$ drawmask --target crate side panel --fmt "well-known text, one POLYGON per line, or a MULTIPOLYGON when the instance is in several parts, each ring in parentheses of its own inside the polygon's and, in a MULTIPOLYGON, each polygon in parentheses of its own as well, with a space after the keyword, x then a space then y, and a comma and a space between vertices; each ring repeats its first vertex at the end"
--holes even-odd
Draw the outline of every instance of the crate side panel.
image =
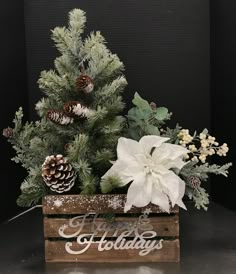
MULTIPOLYGON (((94 212, 99 213, 124 213, 124 207, 126 200, 126 194, 122 194, 108 195, 110 194, 103 195, 97 194, 95 195, 51 195, 43 197, 43 212, 45 215, 56 214, 82 214, 94 212)), ((163 211, 157 206, 153 204, 150 204, 145 207, 141 208, 133 207, 126 213, 142 213, 146 209, 150 209, 152 213, 162 213, 163 211)), ((175 207, 171 209, 170 213, 178 213, 179 209, 176 205, 175 207)))
MULTIPOLYGON (((73 255, 66 252, 65 247, 65 242, 61 241, 53 241, 45 240, 45 256, 46 262, 102 262, 100 263, 109 262, 179 262, 179 239, 171 240, 167 240, 163 242, 163 248, 159 250, 154 250, 145 256, 141 256, 138 254, 140 250, 131 249, 127 250, 118 250, 98 251, 98 243, 93 243, 88 250, 84 253, 80 255, 73 255)), ((77 242, 73 242, 76 248, 77 242)))
MULTIPOLYGON (((158 236, 163 237, 161 236, 170 237, 179 237, 179 218, 178 214, 173 216, 169 216, 151 217, 148 219, 153 227, 152 230, 156 231, 158 236)), ((78 231, 79 227, 72 227, 68 225, 71 219, 59 218, 50 218, 44 217, 44 238, 57 238, 61 236, 58 233, 59 228, 66 224, 67 228, 65 231, 66 234, 72 234, 78 231)), ((106 223, 106 220, 102 218, 98 218, 93 222, 89 222, 84 226, 79 234, 90 233, 95 230, 93 229, 99 228, 102 223, 106 223)), ((138 220, 138 218, 132 217, 117 217, 112 225, 119 227, 119 224, 124 224, 128 230, 129 224, 132 224, 138 220)), ((106 235, 109 237, 115 237, 121 234, 125 230, 119 230, 119 232, 114 235, 115 228, 106 235)), ((103 235, 104 231, 99 231, 96 237, 100 237, 103 235)), ((134 235, 129 235, 132 236, 134 235)))

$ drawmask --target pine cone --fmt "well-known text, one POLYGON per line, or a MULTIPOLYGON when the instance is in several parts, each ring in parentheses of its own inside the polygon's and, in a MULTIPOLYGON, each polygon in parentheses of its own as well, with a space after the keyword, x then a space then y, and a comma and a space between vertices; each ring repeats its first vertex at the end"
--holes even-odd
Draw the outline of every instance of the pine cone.
POLYGON ((63 112, 57 110, 51 109, 52 110, 48 110, 46 115, 48 119, 57 124, 63 125, 67 125, 71 123, 73 123, 73 118, 69 117, 63 112))
POLYGON ((192 175, 188 177, 187 180, 187 184, 193 188, 194 189, 198 188, 201 184, 201 181, 199 177, 194 175, 192 175))
POLYGON ((3 136, 7 138, 11 138, 13 135, 13 129, 9 127, 7 129, 6 127, 3 131, 3 136))
POLYGON ((75 117, 75 113, 73 112, 74 108, 77 104, 78 103, 80 102, 78 101, 70 101, 64 104, 64 112, 65 112, 67 116, 74 117, 75 117))
POLYGON ((66 143, 64 146, 64 150, 67 151, 70 149, 71 145, 70 143, 66 143))
POLYGON ((150 106, 154 112, 157 108, 157 107, 156 103, 152 102, 151 101, 150 106))
POLYGON ((42 176, 44 181, 49 188, 53 191, 58 192, 56 193, 61 193, 69 191, 73 186, 76 178, 74 169, 73 168, 62 155, 52 155, 46 157, 45 161, 42 166, 42 176))
POLYGON ((94 88, 94 84, 92 80, 89 76, 82 74, 76 79, 76 84, 77 90, 83 92, 87 93, 91 93, 92 92, 94 88))
POLYGON ((76 101, 68 101, 64 106, 64 110, 66 114, 67 115, 71 117, 80 117, 85 118, 91 115, 93 111, 88 108, 81 103, 82 102, 76 101))

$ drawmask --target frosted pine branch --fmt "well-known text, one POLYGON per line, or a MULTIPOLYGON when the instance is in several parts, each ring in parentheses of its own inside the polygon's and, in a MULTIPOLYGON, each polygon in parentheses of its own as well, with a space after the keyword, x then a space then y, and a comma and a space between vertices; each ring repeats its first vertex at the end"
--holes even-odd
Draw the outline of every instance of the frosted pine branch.
POLYGON ((186 187, 186 194, 189 198, 195 202, 195 207, 198 209, 204 208, 202 209, 206 210, 208 209, 209 201, 209 196, 205 189, 201 187, 200 187, 193 189, 188 187, 187 189, 186 187))
POLYGON ((109 84, 104 85, 104 86, 95 93, 96 103, 98 105, 101 103, 105 102, 108 98, 115 95, 119 95, 120 93, 124 91, 124 90, 127 85, 127 81, 124 76, 120 76, 114 80, 109 84))
POLYGON ((106 79, 107 80, 111 79, 115 77, 120 73, 123 71, 124 67, 123 63, 121 62, 116 54, 111 54, 109 50, 107 49, 105 45, 101 44, 96 45, 98 46, 92 48, 91 51, 89 61, 89 66, 87 72, 94 80, 96 85, 97 82, 99 84, 106 79))
POLYGON ((69 146, 67 154, 68 159, 72 162, 76 162, 79 160, 84 158, 88 152, 89 150, 89 137, 85 134, 78 134, 80 135, 76 135, 73 142, 69 144, 69 146))
POLYGON ((202 181, 206 181, 208 179, 209 175, 209 174, 222 175, 227 177, 228 173, 228 169, 232 166, 232 163, 228 163, 222 166, 218 165, 215 164, 211 165, 208 163, 203 164, 199 165, 198 166, 196 162, 190 162, 182 168, 180 172, 180 174, 183 178, 187 178, 188 176, 193 175, 198 176, 202 181))
POLYGON ((79 56, 82 61, 86 61, 86 60, 90 59, 91 55, 91 50, 99 44, 103 44, 105 43, 105 39, 104 38, 101 34, 100 31, 95 31, 97 32, 91 32, 89 36, 85 39, 83 44, 80 49, 79 56))
POLYGON ((57 75, 55 71, 51 70, 47 71, 42 71, 40 77, 39 81, 38 79, 39 87, 48 97, 52 96, 56 97, 61 95, 59 94, 65 91, 71 89, 70 83, 69 83, 67 78, 65 77, 61 77, 58 75, 57 75))
POLYGON ((52 30, 52 36, 51 36, 53 41, 54 41, 56 46, 59 51, 63 54, 67 52, 68 52, 69 48, 70 48, 70 44, 72 43, 70 34, 67 28, 65 27, 57 27, 52 30))
POLYGON ((101 190, 103 194, 112 192, 112 190, 118 188, 122 186, 122 184, 121 179, 117 176, 112 176, 102 179, 100 185, 101 183, 101 190))
POLYGON ((37 102, 35 108, 37 112, 40 117, 44 117, 49 109, 53 109, 54 108, 58 109, 62 108, 63 104, 63 102, 58 100, 58 98, 42 98, 41 100, 37 102))
POLYGON ((75 9, 71 11, 70 10, 69 17, 69 28, 72 40, 75 41, 79 38, 84 31, 84 29, 86 21, 85 13, 83 10, 79 9, 75 9))
POLYGON ((228 170, 232 165, 232 163, 228 163, 224 165, 221 166, 216 164, 211 165, 207 163, 206 164, 200 165, 201 166, 195 168, 196 171, 200 173, 211 173, 217 175, 222 175, 226 177, 227 177, 229 172, 228 170))
POLYGON ((60 75, 60 76, 64 76, 67 75, 73 84, 76 78, 80 73, 79 68, 74 61, 74 59, 70 56, 66 54, 63 54, 63 55, 55 59, 54 63, 55 65, 55 67, 60 75))

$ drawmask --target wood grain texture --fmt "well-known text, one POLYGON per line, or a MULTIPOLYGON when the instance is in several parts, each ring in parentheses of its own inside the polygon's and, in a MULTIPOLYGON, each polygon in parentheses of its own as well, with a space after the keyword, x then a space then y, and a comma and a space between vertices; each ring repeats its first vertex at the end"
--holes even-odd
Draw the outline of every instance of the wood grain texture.
MULTIPOLYGON (((53 241, 45 240, 45 258, 46 262, 102 262, 100 263, 109 262, 170 262, 179 262, 179 240, 177 239, 172 241, 168 240, 163 242, 163 248, 159 250, 154 250, 145 256, 141 256, 138 254, 139 250, 130 249, 126 250, 104 251, 100 252, 97 250, 98 244, 94 242, 89 249, 84 253, 80 255, 76 255, 68 254, 65 249, 65 241, 53 241)), ((74 241, 75 247, 78 244, 74 241)))
MULTIPOLYGON (((54 214, 83 214, 92 212, 101 213, 124 213, 124 207, 126 200, 126 194, 118 194, 112 195, 106 194, 104 195, 98 194, 96 195, 51 195, 43 197, 43 214, 47 215, 54 214), (119 203, 117 203, 115 207, 113 204, 114 199, 118 199, 119 203), (57 200, 61 201, 61 206, 56 206, 55 201, 59 201, 57 200)), ((163 213, 162 209, 157 206, 153 204, 150 204, 145 207, 141 208, 133 207, 127 213, 142 213, 145 209, 150 208, 152 213, 163 213)), ((177 205, 171 209, 170 213, 178 213, 179 209, 177 205)))
MULTIPOLYGON (((47 262, 136 262, 175 262, 179 261, 179 239, 166 239, 166 237, 174 237, 178 238, 179 234, 179 209, 177 206, 171 210, 172 215, 164 214, 160 214, 164 212, 158 206, 151 204, 143 208, 132 207, 128 214, 124 214, 124 207, 126 200, 126 194, 112 195, 97 195, 88 196, 84 195, 52 195, 44 197, 43 203, 44 223, 45 251, 45 258, 47 262), (158 237, 163 237, 163 248, 159 250, 154 250, 145 256, 139 256, 140 250, 131 249, 120 250, 98 251, 99 243, 95 241, 105 233, 99 230, 97 237, 85 253, 78 255, 69 254, 65 249, 66 240, 60 237, 57 230, 64 225, 68 225, 73 215, 77 215, 89 213, 95 213, 99 214, 110 213, 123 214, 115 218, 115 222, 120 223, 134 223, 138 221, 138 217, 131 214, 143 213, 145 209, 149 209, 153 215, 149 216, 150 225, 154 226, 152 230, 156 232, 158 237)), ((83 227, 81 234, 92 233, 92 222, 83 227)), ((114 230, 107 235, 113 243, 121 233, 114 234, 114 230)), ((66 228, 66 232, 70 235, 79 230, 71 225, 66 228)), ((100 216, 95 221, 95 226, 105 222, 105 219, 100 216)), ((75 250, 78 250, 78 245, 74 240, 73 245, 75 250)), ((86 219, 87 222, 94 219, 86 219)), ((130 234, 131 238, 135 236, 130 234)))
MULTIPOLYGON (((165 217, 167 216, 155 217, 149 217, 150 223, 153 227, 153 229, 157 234, 158 236, 163 237, 175 237, 179 236, 179 219, 178 215, 173 215, 175 216, 171 216, 165 217)), ((68 225, 70 219, 61 218, 50 218, 44 217, 44 238, 60 238, 58 231, 59 228, 64 225, 68 225)), ((132 217, 115 217, 115 222, 133 223, 139 219, 132 217)), ((81 230, 80 234, 91 233, 93 225, 92 223, 87 225, 81 230)), ((75 228, 69 226, 65 231, 66 234, 72 234, 79 230, 75 228)), ((119 236, 122 231, 120 231, 114 236, 114 230, 109 232, 107 236, 110 237, 115 237, 119 236)), ((100 224, 101 222, 105 222, 105 219, 99 217, 96 221, 96 226, 100 224)), ((100 237, 105 233, 102 231, 95 236, 100 237)))

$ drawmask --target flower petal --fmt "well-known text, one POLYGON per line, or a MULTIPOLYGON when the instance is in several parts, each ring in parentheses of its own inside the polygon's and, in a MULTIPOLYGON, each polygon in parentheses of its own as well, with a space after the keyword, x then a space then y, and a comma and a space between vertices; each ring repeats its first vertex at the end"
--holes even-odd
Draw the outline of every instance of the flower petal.
POLYGON ((160 208, 169 213, 170 209, 169 199, 167 195, 159 190, 156 184, 153 184, 152 197, 151 202, 154 204, 159 206, 160 208))
POLYGON ((180 180, 182 183, 182 181, 173 171, 169 171, 168 173, 163 175, 160 179, 161 183, 166 189, 165 191, 168 196, 170 199, 172 206, 173 207, 176 203, 179 197, 180 180))
POLYGON ((165 143, 160 146, 160 147, 155 149, 152 155, 152 158, 156 165, 164 165, 167 169, 176 168, 180 169, 187 163, 183 161, 182 160, 183 156, 190 151, 186 150, 188 149, 182 147, 178 145, 168 144, 169 143, 165 143))
POLYGON ((170 139, 162 137, 153 135, 148 135, 143 137, 142 137, 139 142, 143 149, 145 153, 146 154, 150 154, 152 148, 155 147, 159 147, 165 142, 170 139))
POLYGON ((117 160, 113 165, 102 177, 102 179, 109 177, 116 176, 120 177, 121 180, 123 184, 122 184, 123 186, 127 184, 133 180, 132 174, 129 174, 124 172, 127 168, 127 163, 119 160, 117 160))
POLYGON ((168 155, 169 160, 174 160, 178 158, 182 158, 183 156, 189 152, 189 150, 179 145, 171 144, 167 143, 163 143, 160 148, 155 149, 154 153, 152 154, 157 154, 158 157, 158 155, 160 156, 164 154, 165 153, 163 152, 169 152, 164 155, 168 155))
POLYGON ((145 173, 139 173, 134 179, 134 180, 131 184, 128 190, 127 196, 127 200, 125 205, 124 212, 127 212, 132 206, 133 205, 137 207, 143 207, 147 205, 151 202, 152 190, 152 183, 149 179, 148 177, 145 177, 145 173))
POLYGON ((176 159, 171 161, 168 161, 167 165, 166 163, 166 168, 170 169, 172 168, 176 168, 180 170, 184 167, 183 166, 187 164, 187 162, 185 162, 179 158, 176 159))
POLYGON ((140 145, 137 141, 130 139, 122 137, 120 139, 119 137, 117 148, 117 154, 118 160, 126 161, 127 162, 131 161, 135 161, 135 155, 138 154, 142 154, 142 150, 140 145))
POLYGON ((179 183, 180 184, 179 187, 179 196, 176 202, 177 205, 182 208, 186 210, 187 210, 187 209, 182 200, 183 197, 185 193, 185 182, 182 180, 180 180, 179 183))

